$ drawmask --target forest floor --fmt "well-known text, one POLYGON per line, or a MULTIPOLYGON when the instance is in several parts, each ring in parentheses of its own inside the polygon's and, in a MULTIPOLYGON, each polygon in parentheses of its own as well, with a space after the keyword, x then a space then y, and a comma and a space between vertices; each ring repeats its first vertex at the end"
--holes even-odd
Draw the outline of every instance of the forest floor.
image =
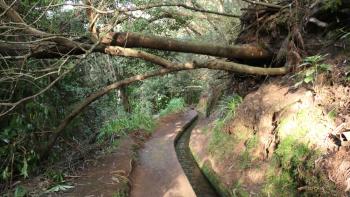
POLYGON ((72 196, 70 197, 79 196, 112 196, 117 193, 128 193, 128 188, 129 180, 128 178, 133 168, 133 163, 135 156, 136 140, 130 137, 126 137, 121 143, 116 150, 111 153, 104 156, 95 161, 93 165, 91 165, 86 168, 80 173, 79 177, 72 182, 74 186, 72 190, 67 193, 58 194, 58 196, 72 196))
POLYGON ((174 144, 177 138, 184 130, 187 126, 193 122, 197 115, 197 111, 191 110, 189 111, 170 115, 161 119, 157 128, 153 134, 151 139, 144 144, 144 148, 140 150, 136 166, 132 173, 131 178, 132 185, 131 193, 131 197, 152 197, 161 196, 165 197, 170 196, 188 196, 186 197, 196 196, 177 158, 174 144))

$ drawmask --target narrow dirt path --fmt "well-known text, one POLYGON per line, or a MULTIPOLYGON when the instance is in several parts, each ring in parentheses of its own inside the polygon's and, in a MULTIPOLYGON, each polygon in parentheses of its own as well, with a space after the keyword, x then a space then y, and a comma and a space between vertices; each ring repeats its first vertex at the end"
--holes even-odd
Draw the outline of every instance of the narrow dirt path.
POLYGON ((162 119, 152 137, 149 141, 145 143, 144 148, 140 150, 137 164, 132 174, 131 179, 132 186, 131 193, 131 197, 194 197, 196 196, 177 158, 174 143, 179 134, 197 117, 197 111, 192 110, 182 113, 174 114, 162 119))
POLYGON ((118 190, 127 192, 127 185, 126 181, 130 174, 132 170, 132 165, 134 150, 133 152, 133 147, 137 145, 133 139, 129 137, 124 138, 126 139, 121 140, 121 143, 116 150, 115 150, 110 154, 105 155, 95 161, 93 165, 89 165, 80 173, 80 177, 73 181, 74 188, 71 190, 64 193, 60 193, 50 194, 47 196, 74 197, 101 197, 112 196, 116 194, 118 190))

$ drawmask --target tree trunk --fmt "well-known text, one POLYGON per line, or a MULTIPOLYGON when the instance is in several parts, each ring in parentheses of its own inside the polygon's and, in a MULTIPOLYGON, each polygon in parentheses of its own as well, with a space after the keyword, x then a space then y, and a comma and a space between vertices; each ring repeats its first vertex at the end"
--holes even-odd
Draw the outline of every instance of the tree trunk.
POLYGON ((149 36, 136 33, 126 32, 119 33, 113 32, 106 36, 100 41, 104 44, 112 46, 119 46, 128 48, 132 48, 137 47, 155 49, 159 50, 179 52, 199 54, 221 57, 233 59, 260 60, 272 60, 273 54, 265 49, 264 48, 252 45, 238 45, 234 46, 228 45, 218 45, 211 43, 203 43, 192 41, 185 41, 168 38, 164 37, 154 36, 149 36))
POLYGON ((125 112, 130 113, 132 112, 132 109, 130 104, 129 99, 127 92, 127 86, 123 86, 118 90, 120 90, 120 94, 121 102, 123 106, 125 112))

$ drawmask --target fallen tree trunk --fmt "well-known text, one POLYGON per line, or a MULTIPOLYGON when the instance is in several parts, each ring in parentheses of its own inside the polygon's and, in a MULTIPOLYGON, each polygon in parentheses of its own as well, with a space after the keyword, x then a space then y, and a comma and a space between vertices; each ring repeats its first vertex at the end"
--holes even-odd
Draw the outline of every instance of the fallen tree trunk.
POLYGON ((185 41, 168 38, 164 37, 154 36, 149 36, 141 34, 129 32, 125 32, 119 33, 114 32, 107 35, 101 39, 101 43, 105 44, 109 46, 119 46, 129 48, 133 48, 137 47, 155 49, 159 50, 180 52, 189 53, 200 54, 233 59, 258 60, 272 60, 273 54, 265 49, 261 47, 254 45, 233 45, 235 46, 227 45, 218 45, 211 43, 203 43, 191 41, 185 41))
POLYGON ((105 48, 111 46, 117 46, 129 48, 137 48, 135 47, 169 51, 189 53, 206 55, 226 58, 231 59, 250 60, 268 62, 273 58, 273 53, 270 52, 261 47, 249 44, 239 45, 217 45, 209 43, 203 43, 191 41, 183 41, 170 38, 154 36, 150 36, 134 33, 116 33, 114 32, 107 35, 101 39, 101 43, 95 46, 90 43, 83 43, 63 37, 53 36, 39 39, 38 41, 32 41, 20 43, 12 42, 5 43, 0 43, 0 54, 4 56, 21 56, 29 58, 45 59, 54 58, 58 58, 69 55, 81 55, 87 53, 90 49, 94 52, 104 53, 105 48))

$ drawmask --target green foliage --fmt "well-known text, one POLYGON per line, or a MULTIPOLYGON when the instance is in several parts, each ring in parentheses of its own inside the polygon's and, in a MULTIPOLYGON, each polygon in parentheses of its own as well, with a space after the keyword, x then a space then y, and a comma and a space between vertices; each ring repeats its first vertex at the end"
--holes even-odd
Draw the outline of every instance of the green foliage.
POLYGON ((44 193, 51 193, 55 192, 64 191, 74 188, 74 186, 65 184, 60 184, 56 185, 45 191, 44 193))
MULTIPOLYGON (((0 122, 0 160, 1 186, 11 182, 11 178, 26 178, 38 173, 42 169, 39 162, 38 150, 45 147, 52 136, 52 132, 74 107, 92 93, 115 81, 139 74, 155 70, 155 66, 142 60, 123 58, 109 58, 109 56, 90 54, 87 58, 73 60, 68 58, 39 60, 31 59, 22 62, 9 60, 0 62, 3 69, 2 77, 5 81, 0 84, 0 92, 1 102, 14 103, 21 99, 35 94, 47 86, 61 74, 63 70, 72 69, 67 75, 43 94, 20 105, 8 115, 2 118, 0 122), (8 70, 13 70, 15 75, 8 75, 8 70)), ((91 140, 91 136, 98 134, 100 139, 124 134, 136 129, 152 130, 154 126, 152 115, 163 109, 162 113, 168 113, 183 107, 185 103, 191 104, 197 102, 202 89, 193 87, 204 87, 208 78, 203 77, 201 70, 194 73, 186 71, 142 82, 137 82, 127 87, 127 93, 131 103, 140 103, 132 108, 133 114, 127 114, 123 112, 118 91, 114 91, 94 102, 69 125, 60 136, 60 140, 50 153, 48 165, 59 160, 65 160, 64 156, 75 150, 66 144, 61 146, 60 142, 68 142, 74 146, 91 140), (184 102, 173 102, 172 98, 183 98, 184 102)), ((237 23, 238 19, 222 19, 222 24, 216 23, 213 29, 211 24, 186 9, 182 9, 185 16, 171 13, 178 12, 177 8, 155 8, 143 10, 144 14, 129 18, 115 27, 119 31, 141 31, 158 35, 164 35, 185 40, 189 37, 183 33, 194 24, 209 31, 202 32, 201 39, 214 40, 219 42, 228 41, 221 35, 227 35, 231 40, 231 35, 225 32, 230 32, 237 23)), ((66 36, 74 40, 78 38, 84 40, 88 36, 86 10, 81 8, 67 9, 62 6, 48 6, 68 2, 63 0, 24 0, 16 2, 13 6, 20 14, 28 24, 48 33, 66 36)), ((150 50, 145 50, 175 62, 188 60, 188 55, 150 50)), ((120 0, 117 5, 135 6, 161 2, 152 0, 142 0, 132 1, 120 0)), ((111 14, 112 18, 100 17, 98 21, 98 27, 102 32, 104 24, 114 24, 118 17, 111 14)), ((113 9, 116 5, 116 1, 108 0, 98 5, 102 9, 113 9)), ((214 10, 218 8, 211 2, 200 2, 199 6, 203 6, 214 10)), ((226 11, 230 12, 234 10, 239 12, 239 8, 230 9, 231 2, 224 2, 226 11)), ((15 40, 16 36, 8 36, 4 39, 11 41, 29 41, 22 36, 20 40, 15 40)), ((51 179, 61 180, 60 175, 56 177, 52 175, 51 179)), ((81 1, 73 0, 73 4, 81 1)), ((8 30, 1 30, 2 34, 8 30)))
POLYGON ((239 95, 236 95, 232 96, 225 97, 220 101, 219 106, 219 110, 221 114, 221 118, 222 117, 225 119, 233 118, 235 114, 235 112, 238 106, 242 101, 242 97, 239 96, 239 95))
POLYGON ((322 72, 329 72, 333 69, 332 68, 330 64, 320 63, 325 60, 326 55, 317 55, 313 56, 310 56, 306 58, 305 57, 304 63, 302 63, 299 67, 305 66, 309 66, 310 67, 300 72, 296 75, 298 80, 298 82, 294 85, 297 87, 303 84, 304 83, 308 84, 314 82, 317 75, 322 72))
MULTIPOLYGON (((268 182, 265 188, 265 192, 271 195, 290 195, 295 196, 297 191, 297 187, 300 182, 300 178, 303 172, 299 171, 305 164, 305 159, 310 157, 317 153, 313 150, 310 150, 306 145, 297 141, 294 136, 289 136, 284 139, 282 139, 278 147, 274 153, 273 157, 272 166, 268 174, 268 182)), ((312 163, 314 160, 308 162, 312 163)))
POLYGON ((16 187, 14 194, 14 197, 25 197, 27 193, 26 189, 20 186, 16 187))
POLYGON ((141 106, 137 106, 133 112, 132 114, 126 114, 128 113, 120 114, 116 119, 106 122, 104 125, 101 129, 98 138, 101 140, 106 138, 111 137, 112 141, 114 140, 113 136, 117 135, 121 135, 122 136, 127 134, 132 131, 139 130, 151 131, 153 130, 155 126, 155 122, 151 114, 150 113, 146 113, 142 110, 141 106))
POLYGON ((220 119, 215 120, 215 125, 213 129, 212 128, 211 136, 208 149, 211 154, 219 158, 225 156, 227 151, 230 151, 236 142, 236 140, 234 136, 224 132, 223 129, 225 125, 226 122, 234 117, 236 109, 237 109, 238 105, 242 102, 242 98, 240 96, 236 95, 235 96, 229 97, 224 98, 220 103, 220 108, 219 109, 222 114, 220 119))
POLYGON ((55 184, 64 182, 64 175, 63 171, 59 170, 49 170, 45 173, 46 175, 46 177, 52 181, 54 184, 55 182, 55 184))
POLYGON ((267 175, 267 181, 263 191, 266 195, 275 196, 299 196, 300 193, 297 188, 300 187, 306 187, 302 194, 306 196, 313 195, 319 195, 334 196, 335 189, 334 184, 330 182, 323 172, 315 168, 315 162, 320 156, 320 151, 309 147, 309 142, 305 140, 305 136, 310 132, 307 126, 309 121, 313 120, 307 112, 307 110, 302 110, 297 113, 296 117, 292 117, 281 121, 277 129, 280 139, 277 149, 274 152, 267 175), (295 123, 292 127, 291 123, 295 123), (289 132, 292 128, 293 132, 289 132))
POLYGON ((209 144, 208 149, 211 154, 212 155, 216 157, 220 158, 224 157, 227 151, 230 151, 230 147, 231 149, 235 143, 233 136, 230 135, 224 132, 223 133, 224 120, 216 120, 214 128, 212 130, 209 144))
POLYGON ((342 4, 342 0, 325 0, 324 3, 323 9, 327 10, 336 11, 340 8, 342 4))
MULTIPOLYGON (((0 134, 1 145, 0 150, 0 157, 3 162, 0 167, 2 180, 7 180, 12 177, 13 173, 18 173, 27 179, 29 173, 34 169, 38 160, 37 153, 33 149, 34 143, 31 141, 26 141, 26 139, 34 129, 33 124, 26 121, 23 116, 16 116, 12 118, 8 127, 4 128, 0 134), (20 144, 21 146, 16 145, 20 144)), ((35 114, 32 116, 35 117, 35 114)))
POLYGON ((183 110, 184 110, 185 106, 185 102, 183 98, 173 98, 173 100, 172 98, 168 104, 167 104, 166 108, 161 110, 160 113, 161 116, 167 115, 167 114, 179 112, 183 110))
POLYGON ((64 174, 63 170, 50 169, 46 171, 45 176, 49 179, 51 183, 49 189, 43 192, 45 193, 50 193, 64 191, 65 191, 75 187, 69 184, 68 184, 64 178, 64 174))

